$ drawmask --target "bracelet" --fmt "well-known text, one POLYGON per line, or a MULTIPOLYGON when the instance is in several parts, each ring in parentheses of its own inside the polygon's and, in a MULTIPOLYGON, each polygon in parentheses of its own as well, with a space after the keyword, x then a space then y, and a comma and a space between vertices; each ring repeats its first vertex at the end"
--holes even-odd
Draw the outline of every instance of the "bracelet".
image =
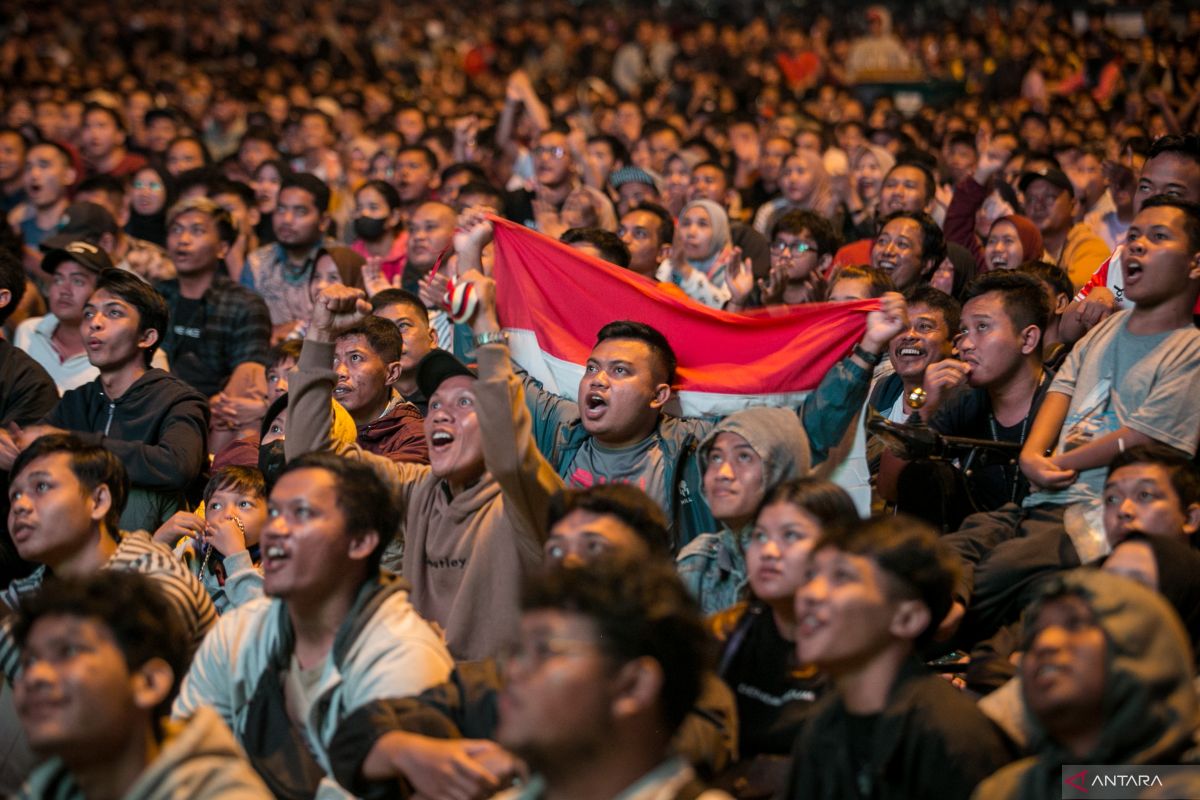
POLYGON ((882 354, 878 354, 870 353, 863 348, 860 344, 855 344, 852 354, 873 367, 878 365, 882 360, 882 354))
POLYGON ((478 334, 474 336, 474 343, 476 347, 481 347, 489 344, 500 343, 507 343, 508 339, 508 334, 503 331, 489 331, 478 334))

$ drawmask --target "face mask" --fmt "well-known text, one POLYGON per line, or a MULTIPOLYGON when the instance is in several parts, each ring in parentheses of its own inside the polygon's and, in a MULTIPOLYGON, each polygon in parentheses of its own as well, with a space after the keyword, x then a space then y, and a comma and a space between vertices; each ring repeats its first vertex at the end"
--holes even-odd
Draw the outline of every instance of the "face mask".
POLYGON ((284 448, 284 442, 281 438, 266 445, 260 446, 258 457, 258 467, 263 474, 267 487, 272 486, 287 463, 284 448))
POLYGON ((386 218, 382 218, 364 217, 360 216, 353 219, 353 227, 357 236, 361 239, 371 241, 379 240, 385 233, 386 218))

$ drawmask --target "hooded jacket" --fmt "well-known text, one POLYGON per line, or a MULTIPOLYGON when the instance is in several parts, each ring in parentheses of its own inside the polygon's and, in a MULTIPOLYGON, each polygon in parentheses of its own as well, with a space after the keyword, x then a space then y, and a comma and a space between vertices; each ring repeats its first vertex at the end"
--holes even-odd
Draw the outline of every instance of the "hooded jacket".
MULTIPOLYGON (((123 796, 123 800, 171 800, 185 797, 193 800, 270 800, 271 794, 245 758, 229 730, 216 713, 209 708, 200 708, 186 724, 173 723, 168 725, 168 735, 158 755, 123 796)), ((61 759, 54 758, 37 767, 18 796, 20 800, 86 800, 61 759)))
POLYGON ((66 393, 45 420, 47 424, 74 432, 87 443, 107 449, 119 458, 127 470, 134 492, 121 520, 121 528, 154 530, 163 519, 152 519, 159 513, 168 516, 176 510, 170 504, 182 501, 182 493, 202 472, 207 464, 207 434, 209 426, 209 410, 206 398, 183 381, 159 369, 150 369, 114 401, 107 396, 99 378, 66 393), (169 501, 151 513, 133 498, 138 489, 169 501))
MULTIPOLYGON (((809 474, 812 466, 812 457, 808 437, 798 416, 791 409, 759 407, 736 412, 718 423, 703 441, 698 450, 701 465, 705 464, 718 435, 728 433, 740 435, 762 460, 764 493, 783 481, 809 474)), ((722 526, 720 532, 701 534, 681 550, 677 558, 677 570, 685 585, 699 602, 704 613, 711 614, 731 606, 742 599, 748 580, 744 554, 746 542, 753 527, 753 521, 735 532, 719 520, 722 526)))
POLYGON ((1036 619, 1041 606, 1049 600, 1066 595, 1081 597, 1091 609, 1106 638, 1108 646, 1103 704, 1104 718, 1100 739, 1093 752, 1075 756, 1052 739, 1039 720, 1026 710, 1026 725, 1030 732, 1030 747, 1037 755, 1007 766, 982 783, 973 797, 983 800, 997 798, 1061 798, 1063 764, 1156 764, 1177 763, 1181 754, 1189 748, 1198 717, 1190 646, 1180 620, 1163 597, 1134 581, 1101 571, 1078 569, 1054 578, 1026 611, 1026 624, 1036 619))
POLYGON ((416 406, 411 403, 401 400, 393 405, 379 418, 357 426, 357 441, 364 450, 396 461, 428 463, 428 452, 421 415, 416 406))

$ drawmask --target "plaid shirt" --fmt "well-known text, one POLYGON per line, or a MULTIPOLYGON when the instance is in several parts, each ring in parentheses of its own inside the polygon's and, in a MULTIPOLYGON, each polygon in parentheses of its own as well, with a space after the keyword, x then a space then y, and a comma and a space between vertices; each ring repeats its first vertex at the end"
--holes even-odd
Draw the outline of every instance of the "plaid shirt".
POLYGON ((170 321, 162 345, 171 367, 171 372, 189 383, 208 398, 220 391, 233 370, 242 363, 251 362, 266 366, 271 330, 266 304, 255 292, 235 283, 222 272, 218 272, 201 300, 202 312, 197 318, 201 323, 195 327, 177 326, 180 292, 178 279, 160 282, 156 287, 167 303, 170 313, 170 321))

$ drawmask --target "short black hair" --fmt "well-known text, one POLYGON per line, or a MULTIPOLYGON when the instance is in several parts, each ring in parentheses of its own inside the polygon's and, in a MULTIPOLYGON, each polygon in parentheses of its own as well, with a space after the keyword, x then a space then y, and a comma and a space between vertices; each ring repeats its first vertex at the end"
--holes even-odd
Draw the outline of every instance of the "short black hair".
MULTIPOLYGON (((719 162, 721 157, 720 151, 713 144, 703 137, 693 137, 682 142, 677 150, 682 151, 694 148, 699 148, 705 152, 705 156, 704 161, 712 161, 719 162)), ((647 134, 644 129, 640 138, 645 138, 647 134)))
POLYGON ((119 535, 119 520, 128 498, 130 483, 124 464, 110 451, 97 445, 88 444, 75 434, 59 433, 39 437, 16 457, 10 472, 10 483, 36 459, 58 453, 69 455, 69 465, 77 480, 90 492, 103 484, 108 487, 111 499, 111 507, 103 521, 108 532, 115 540, 119 535))
POLYGON ((401 288, 393 287, 382 291, 372 296, 370 301, 373 313, 377 313, 380 309, 395 305, 402 305, 414 309, 418 316, 428 325, 429 321, 429 311, 421 300, 416 294, 401 288))
POLYGON ((145 363, 150 364, 154 353, 161 344, 167 332, 169 317, 169 310, 164 298, 147 283, 134 273, 119 269, 104 269, 98 277, 95 291, 105 290, 129 304, 138 312, 138 336, 140 337, 150 330, 155 330, 158 334, 157 340, 143 351, 145 363))
POLYGON ((390 492, 373 470, 364 464, 329 452, 310 452, 288 462, 275 481, 276 487, 280 478, 290 472, 305 469, 321 469, 333 476, 337 493, 337 504, 344 517, 347 535, 354 535, 374 530, 378 535, 378 544, 367 561, 367 577, 372 578, 378 574, 383 553, 394 535, 398 515, 390 492))
MULTIPOLYGON (((1052 310, 1044 291, 1038 279, 1022 272, 1010 270, 996 270, 984 274, 970 282, 965 288, 962 298, 962 305, 989 292, 998 292, 1002 295, 1004 308, 1017 333, 1033 324, 1043 335, 1048 325, 1052 310)), ((1039 340, 1038 354, 1042 349, 1039 340)))
POLYGON ((471 179, 468 183, 476 181, 487 181, 487 174, 480 165, 473 162, 454 162, 441 171, 441 183, 445 183, 457 175, 464 173, 471 175, 471 179))
POLYGON ((647 201, 643 201, 632 207, 629 211, 644 211, 652 214, 657 217, 660 223, 659 232, 659 245, 673 243, 675 226, 674 220, 670 212, 660 204, 647 201))
POLYGON ((351 336, 362 336, 366 341, 369 348, 386 364, 399 361, 403 353, 403 340, 397 326, 388 320, 375 316, 367 316, 357 322, 336 332, 335 341, 351 336))
POLYGON ((932 309, 941 311, 947 324, 951 337, 959 332, 961 325, 961 304, 952 296, 940 290, 925 284, 914 287, 906 294, 905 298, 908 305, 925 305, 932 309))
POLYGON ((693 177, 698 169, 705 168, 712 169, 718 171, 722 176, 727 186, 733 186, 733 180, 729 170, 723 164, 716 160, 704 160, 694 165, 691 170, 693 177))
POLYGON ((620 267, 625 268, 629 265, 631 256, 628 248, 625 244, 615 233, 596 227, 571 228, 563 233, 559 240, 566 244, 585 243, 592 245, 599 251, 601 258, 620 267))
POLYGON ((119 200, 125 197, 127 188, 124 180, 108 174, 97 174, 84 179, 75 187, 75 194, 101 192, 115 197, 119 200))
POLYGON ((817 252, 819 256, 835 254, 842 244, 841 238, 830 221, 819 213, 806 209, 796 209, 781 215, 774 223, 771 229, 770 242, 774 242, 780 233, 796 236, 807 230, 817 244, 817 252))
POLYGON ((286 360, 298 361, 302 347, 302 340, 294 339, 287 339, 273 346, 268 350, 267 357, 267 362, 268 368, 272 367, 286 360))
POLYGON ((1048 262, 1037 260, 1027 260, 1018 267, 1018 272, 1030 275, 1050 286, 1056 295, 1062 294, 1072 299, 1074 292, 1074 288, 1067 273, 1062 267, 1048 262))
POLYGON ((968 131, 956 131, 946 136, 946 146, 949 147, 957 145, 961 145, 969 147, 973 152, 978 152, 977 147, 976 136, 972 133, 968 131))
POLYGON ((123 133, 127 133, 127 128, 122 115, 119 111, 105 104, 93 101, 85 102, 81 120, 86 120, 87 116, 95 112, 102 112, 108 115, 112 120, 117 128, 123 133))
POLYGON ((216 491, 232 491, 254 496, 265 500, 267 496, 267 490, 263 473, 256 467, 229 465, 214 471, 205 486, 203 493, 203 500, 206 506, 216 491))
POLYGON ((463 185, 459 190, 458 197, 460 202, 463 197, 471 195, 480 195, 492 199, 497 210, 497 214, 504 216, 506 205, 504 193, 490 182, 474 180, 463 185))
POLYGON ((236 195, 249 210, 257 208, 254 189, 245 182, 220 177, 212 179, 209 186, 208 195, 213 198, 220 194, 236 195))
POLYGON ((884 574, 891 598, 920 600, 930 611, 929 625, 915 640, 918 649, 928 643, 952 605, 952 595, 960 570, 958 558, 940 539, 936 531, 927 522, 902 514, 893 516, 875 517, 845 528, 832 528, 823 532, 814 547, 814 552, 827 548, 871 559, 884 574))
POLYGON ((919 170, 924 175, 925 185, 924 200, 923 205, 927 206, 935 196, 937 185, 933 172, 929 165, 917 159, 911 151, 905 160, 898 160, 892 167, 885 176, 884 180, 885 184, 887 179, 897 169, 906 167, 919 170))
POLYGON ((612 516, 632 530, 648 547, 652 554, 665 557, 670 555, 672 544, 665 515, 660 505, 639 488, 628 484, 612 483, 597 485, 583 489, 568 489, 552 498, 547 528, 551 528, 574 511, 582 511, 598 515, 612 516))
POLYGON ((1158 442, 1133 446, 1117 454, 1109 464, 1106 480, 1118 469, 1137 464, 1149 464, 1161 466, 1169 475, 1173 487, 1180 500, 1182 510, 1186 511, 1189 506, 1200 502, 1200 468, 1187 454, 1182 451, 1158 442))
POLYGON ((1146 158, 1149 160, 1163 154, 1173 154, 1200 164, 1200 134, 1191 133, 1182 135, 1168 135, 1157 138, 1150 145, 1146 158))
POLYGON ((922 211, 912 212, 900 210, 893 212, 880 220, 878 229, 881 233, 887 224, 894 220, 903 218, 912 220, 918 224, 922 232, 922 260, 926 265, 933 264, 935 269, 946 256, 947 248, 944 234, 934 219, 927 213, 922 211))
POLYGON ((1200 203, 1185 200, 1167 195, 1159 194, 1146 199, 1142 204, 1141 210, 1156 207, 1165 207, 1178 209, 1184 216, 1184 230, 1187 237, 1189 250, 1193 253, 1200 251, 1200 203))
POLYGON ((587 145, 602 143, 608 146, 613 155, 614 163, 623 165, 629 163, 629 157, 628 148, 617 137, 607 134, 596 134, 587 138, 587 145))
POLYGON ((25 272, 20 260, 8 247, 0 248, 0 290, 7 290, 10 294, 10 300, 7 305, 0 307, 0 326, 6 321, 20 304, 25 294, 27 285, 25 272))
POLYGON ((835 283, 841 280, 864 280, 869 284, 868 297, 877 298, 888 292, 896 291, 896 286, 890 275, 886 270, 868 265, 846 265, 836 269, 829 278, 828 283, 829 290, 831 291, 835 283))
POLYGON ((632 560, 616 558, 599 560, 580 567, 558 567, 529 578, 522 589, 522 612, 553 610, 586 617, 596 629, 596 646, 619 665, 641 658, 651 658, 660 665, 663 681, 659 698, 664 740, 672 736, 691 710, 699 696, 703 677, 712 660, 711 646, 698 609, 669 562, 662 559, 632 560))
POLYGON ((188 133, 177 136, 169 142, 164 152, 164 156, 167 154, 178 144, 189 142, 195 143, 198 147, 202 155, 203 163, 204 167, 210 167, 213 162, 212 157, 207 145, 201 137, 188 133))
POLYGON ((282 176, 280 195, 285 190, 291 188, 300 189, 309 193, 319 214, 325 214, 328 210, 331 197, 330 189, 326 183, 311 173, 290 173, 282 176))
POLYGON ((630 339, 644 342, 660 362, 659 366, 664 372, 664 382, 673 385, 676 377, 677 361, 676 356, 666 337, 658 330, 647 324, 634 321, 622 320, 609 323, 602 327, 597 335, 596 345, 610 339, 630 339))
POLYGON ((359 187, 354 193, 355 200, 361 192, 367 189, 370 189, 376 192, 382 197, 390 212, 394 211, 402 205, 400 197, 394 186, 387 182, 382 180, 374 179, 366 182, 359 187))
POLYGON ((102 570, 83 579, 62 579, 46 582, 35 595, 23 602, 13 629, 13 637, 18 647, 24 650, 34 627, 43 618, 61 616, 94 621, 108 629, 131 671, 141 667, 152 659, 159 658, 168 664, 173 674, 171 689, 152 713, 156 735, 161 735, 159 721, 168 714, 191 660, 191 639, 182 615, 154 580, 141 573, 117 570, 102 570))
POLYGON ((431 171, 436 175, 438 170, 438 163, 436 155, 428 146, 421 144, 402 145, 396 152, 397 159, 402 153, 413 152, 420 153, 426 161, 431 171))

